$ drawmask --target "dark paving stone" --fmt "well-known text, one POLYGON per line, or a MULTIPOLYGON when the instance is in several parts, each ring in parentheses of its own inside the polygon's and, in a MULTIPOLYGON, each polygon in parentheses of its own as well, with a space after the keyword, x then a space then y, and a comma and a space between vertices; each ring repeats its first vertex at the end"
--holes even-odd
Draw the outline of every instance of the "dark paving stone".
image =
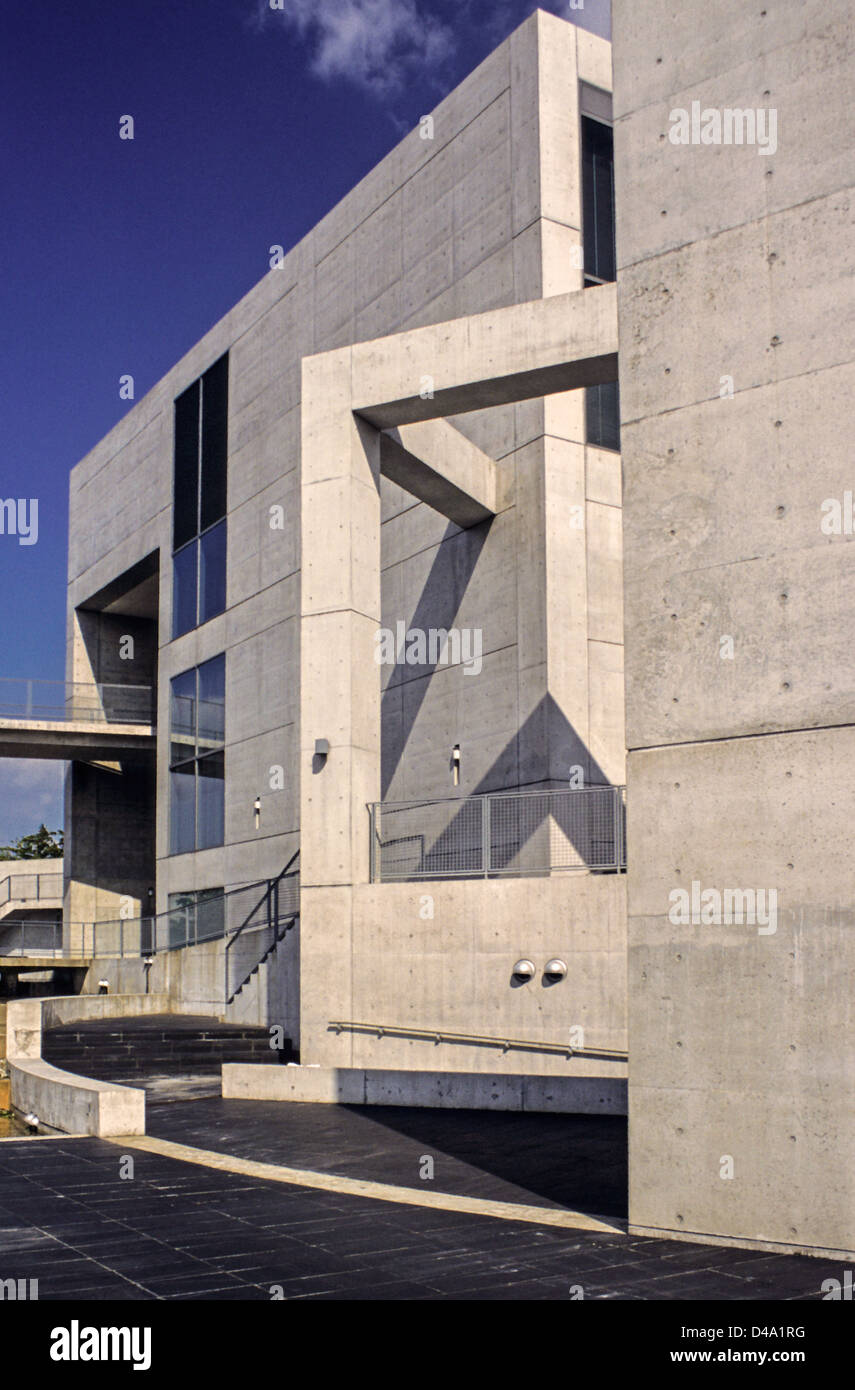
POLYGON ((253 1301, 270 1301, 270 1295, 268 1290, 259 1288, 253 1285, 242 1285, 235 1287, 227 1287, 213 1291, 186 1293, 179 1293, 169 1296, 170 1301, 225 1301, 230 1300, 253 1301))
POLYGON ((510 1202, 571 1208, 617 1218, 626 1214, 626 1121, 624 1117, 552 1115, 383 1107, 312 1105, 292 1103, 204 1099, 177 1106, 149 1104, 149 1132, 178 1142, 266 1162, 440 1192, 448 1192, 510 1202), (427 1153, 435 1159, 435 1180, 424 1181, 419 1178, 420 1160, 427 1153))
POLYGON ((219 1289, 243 1287, 243 1281, 233 1279, 226 1274, 214 1271, 196 1269, 192 1274, 180 1275, 154 1275, 140 1278, 139 1283, 150 1292, 160 1298, 165 1298, 175 1294, 203 1293, 219 1289))
MULTIPOLYGON (((281 1285, 286 1299, 304 1301, 570 1301, 570 1286, 582 1284, 586 1300, 630 1300, 798 1301, 819 1298, 822 1279, 846 1267, 835 1262, 640 1237, 625 1238, 387 1202, 245 1178, 217 1170, 206 1171, 159 1155, 138 1154, 133 1182, 116 1181, 117 1147, 94 1138, 59 1144, 8 1143, 0 1149, 0 1212, 16 1219, 0 1228, 0 1277, 38 1278, 44 1299, 271 1301, 271 1287, 281 1285)), ((400 1136, 385 1140, 373 1112, 370 1131, 391 1166, 401 1160, 400 1136)), ((507 1183, 497 1174, 503 1163, 492 1161, 490 1172, 480 1171, 487 1185, 507 1183)), ((364 1115, 356 1115, 359 1144, 365 1142, 364 1115)), ((188 1102, 196 1125, 203 1102, 188 1102)), ((211 1134, 205 1134, 203 1147, 215 1147, 211 1134)), ((364 1160, 358 1144, 350 1158, 364 1160)))

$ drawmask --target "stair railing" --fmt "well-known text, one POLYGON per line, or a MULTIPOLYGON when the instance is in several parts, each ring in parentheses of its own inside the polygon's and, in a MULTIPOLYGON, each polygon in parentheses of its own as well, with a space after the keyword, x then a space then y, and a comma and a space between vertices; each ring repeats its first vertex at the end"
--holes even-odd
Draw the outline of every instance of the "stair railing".
POLYGON ((269 880, 262 896, 235 930, 227 935, 224 956, 224 1000, 226 1006, 230 1005, 257 969, 270 955, 299 917, 299 870, 293 867, 299 857, 299 848, 275 879, 269 880), (248 971, 233 983, 233 974, 237 974, 237 958, 234 947, 245 931, 265 931, 266 945, 257 955, 248 971), (294 906, 292 910, 280 913, 281 887, 287 878, 294 886, 294 906))

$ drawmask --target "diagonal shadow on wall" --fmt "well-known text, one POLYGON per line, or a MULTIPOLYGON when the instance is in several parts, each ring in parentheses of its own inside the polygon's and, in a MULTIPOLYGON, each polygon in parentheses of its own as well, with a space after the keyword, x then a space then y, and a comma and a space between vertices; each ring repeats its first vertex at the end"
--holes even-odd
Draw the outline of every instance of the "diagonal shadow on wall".
MULTIPOLYGON (((408 624, 408 629, 448 629, 453 626, 463 598, 474 571, 492 523, 492 519, 462 531, 451 523, 442 538, 414 613, 408 624)), ((430 683, 422 678, 431 676, 436 668, 436 662, 393 667, 381 701, 381 795, 385 797, 399 764, 430 683), (407 683, 414 680, 415 697, 409 705, 406 716, 397 717, 404 669, 407 674, 407 683)))
MULTIPOLYGON (((415 872, 439 877, 453 866, 457 872, 480 872, 481 861, 481 816, 472 814, 472 797, 500 791, 569 790, 570 768, 582 767, 585 788, 608 788, 613 784, 550 694, 545 694, 468 797, 460 799, 459 810, 442 797, 424 807, 386 812, 381 823, 382 846, 398 845, 403 862, 410 861, 415 872), (554 775, 559 767, 565 776, 554 775)), ((594 806, 589 797, 571 795, 562 798, 536 796, 495 802, 491 826, 490 863, 494 871, 505 871, 550 818, 572 846, 582 864, 599 864, 614 851, 613 805, 610 799, 594 806)))

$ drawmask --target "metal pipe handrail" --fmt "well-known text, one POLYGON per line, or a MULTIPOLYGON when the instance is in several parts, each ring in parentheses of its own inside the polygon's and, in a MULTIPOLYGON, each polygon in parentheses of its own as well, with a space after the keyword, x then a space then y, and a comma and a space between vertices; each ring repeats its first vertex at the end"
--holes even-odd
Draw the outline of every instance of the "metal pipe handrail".
POLYGON ((0 677, 0 719, 22 720, 31 719, 47 722, 92 722, 154 725, 155 721, 154 684, 136 685, 111 682, 70 682, 21 677, 0 677), (11 699, 12 692, 23 698, 11 699))
MULTIPOLYGON (((292 870, 291 867, 300 855, 299 848, 293 855, 279 875, 274 879, 268 880, 266 888, 262 896, 240 925, 231 933, 224 933, 229 936, 225 950, 230 950, 237 938, 248 926, 254 915, 267 899, 270 917, 270 903, 273 897, 277 898, 273 915, 274 920, 278 920, 278 886, 285 877, 297 878, 299 870, 292 870)), ((256 925, 267 925, 270 923, 256 923, 256 925)), ((291 916, 297 913, 285 914, 291 916)))
POLYGON ((405 1026, 330 1020, 327 1029, 337 1032, 346 1031, 375 1033, 380 1037, 387 1036, 418 1038, 436 1043, 447 1042, 465 1044, 498 1046, 505 1050, 516 1049, 545 1052, 570 1056, 590 1057, 619 1061, 628 1058, 627 1050, 580 1048, 562 1044, 503 1038, 494 1036, 461 1033, 440 1029, 418 1029, 405 1026))
POLYGON ((621 792, 625 791, 625 784, 601 783, 603 784, 589 784, 582 787, 573 787, 561 785, 522 790, 506 789, 473 794, 459 797, 435 797, 420 799, 415 798, 398 801, 384 800, 365 803, 368 808, 375 807, 389 808, 422 806, 444 804, 452 805, 480 801, 487 799, 531 797, 544 796, 557 792, 578 794, 608 791, 621 792))

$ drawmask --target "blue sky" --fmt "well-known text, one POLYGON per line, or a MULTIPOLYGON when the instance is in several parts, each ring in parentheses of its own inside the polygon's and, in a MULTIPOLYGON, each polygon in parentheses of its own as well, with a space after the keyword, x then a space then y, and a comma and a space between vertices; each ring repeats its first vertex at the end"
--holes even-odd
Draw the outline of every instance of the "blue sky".
MULTIPOLYGON (((267 271, 270 245, 292 246, 536 5, 518 0, 272 0, 201 0, 4 0, 0 30, 0 180, 7 196, 0 231, 4 272, 0 286, 0 498, 38 498, 38 541, 25 546, 13 535, 0 534, 0 676, 64 678, 67 493, 69 470, 133 405, 119 398, 119 377, 132 373, 136 400, 267 271), (134 117, 134 140, 119 139, 120 118, 134 117)), ((0 761, 0 843, 33 829, 42 820, 61 826, 61 764, 0 761)), ((580 10, 560 0, 540 6, 605 35, 609 0, 585 0, 580 10)))

